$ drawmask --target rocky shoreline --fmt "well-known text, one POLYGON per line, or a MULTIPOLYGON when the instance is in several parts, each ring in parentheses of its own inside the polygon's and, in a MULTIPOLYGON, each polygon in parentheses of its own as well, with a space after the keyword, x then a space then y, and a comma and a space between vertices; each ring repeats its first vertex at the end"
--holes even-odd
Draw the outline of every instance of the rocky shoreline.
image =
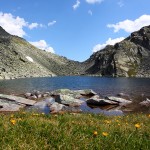
POLYGON ((34 91, 30 93, 26 93, 20 96, 19 96, 0 94, 0 112, 14 112, 19 111, 23 109, 29 111, 36 111, 40 113, 44 112, 45 113, 49 113, 53 114, 56 113, 69 112, 74 113, 89 112, 93 112, 89 110, 93 108, 103 109, 106 111, 113 111, 111 110, 126 112, 134 112, 135 106, 148 108, 147 109, 149 110, 150 104, 150 99, 146 98, 141 100, 141 101, 135 103, 133 99, 131 99, 129 95, 122 93, 120 93, 116 96, 109 96, 104 97, 101 95, 99 95, 91 89, 81 90, 60 89, 50 92, 46 92, 34 91))

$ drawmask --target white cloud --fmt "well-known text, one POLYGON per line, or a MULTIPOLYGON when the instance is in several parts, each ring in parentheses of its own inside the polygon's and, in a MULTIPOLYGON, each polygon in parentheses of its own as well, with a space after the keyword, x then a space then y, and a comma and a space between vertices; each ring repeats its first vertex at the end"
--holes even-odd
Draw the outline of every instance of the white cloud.
POLYGON ((42 24, 34 23, 29 24, 26 20, 25 22, 25 19, 18 16, 16 17, 14 16, 10 13, 6 13, 0 12, 0 26, 3 28, 9 33, 13 35, 16 35, 22 37, 26 35, 26 34, 23 28, 25 27, 31 29, 39 27, 43 27, 43 25, 42 24))
POLYGON ((123 7, 124 5, 124 4, 123 0, 120 0, 117 4, 120 6, 118 7, 123 7))
POLYGON ((9 33, 13 35, 16 35, 22 37, 27 34, 25 32, 23 29, 23 27, 29 26, 28 25, 28 24, 24 19, 17 16, 18 17, 14 17, 12 14, 8 13, 4 13, 0 12, 0 26, 1 26, 9 33))
POLYGON ((104 0, 86 0, 86 2, 90 4, 100 3, 104 0))
POLYGON ((95 46, 94 47, 92 51, 95 52, 96 52, 104 48, 108 45, 113 45, 125 39, 124 37, 120 37, 120 38, 113 39, 109 38, 104 44, 98 44, 95 46))
POLYGON ((72 6, 75 11, 80 5, 80 1, 78 0, 77 0, 75 4, 72 6))
POLYGON ((92 16, 93 14, 94 13, 90 10, 88 10, 88 14, 92 16))
POLYGON ((144 26, 150 25, 150 15, 143 15, 137 19, 133 21, 132 20, 128 20, 128 19, 118 23, 114 24, 108 24, 107 27, 110 28, 114 28, 114 32, 117 32, 122 29, 123 30, 130 33, 138 30, 144 26))
POLYGON ((32 23, 27 26, 29 27, 27 28, 32 29, 40 27, 44 27, 44 25, 36 23, 32 23))
POLYGON ((57 22, 54 20, 50 22, 49 21, 48 26, 52 26, 57 22))
POLYGON ((33 23, 29 25, 29 29, 37 28, 38 27, 38 23, 33 23))
POLYGON ((47 44, 45 40, 39 40, 41 41, 34 42, 30 42, 31 44, 40 49, 45 50, 48 52, 55 53, 54 49, 47 44))

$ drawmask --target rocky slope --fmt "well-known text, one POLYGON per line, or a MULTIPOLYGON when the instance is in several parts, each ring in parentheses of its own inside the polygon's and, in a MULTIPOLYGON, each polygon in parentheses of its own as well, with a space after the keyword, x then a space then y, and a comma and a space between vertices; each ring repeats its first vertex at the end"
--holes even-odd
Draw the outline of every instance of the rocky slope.
POLYGON ((138 31, 133 33, 127 38, 121 42, 118 43, 113 46, 108 45, 104 49, 97 52, 92 55, 89 59, 84 62, 80 63, 75 61, 69 60, 66 58, 38 49, 23 39, 19 37, 10 35, 10 34, 0 27, 0 79, 9 79, 29 77, 39 77, 63 75, 89 75, 108 76, 112 76, 116 77, 120 76, 131 77, 150 77, 150 26, 146 26, 148 27, 144 27, 138 31))
POLYGON ((133 33, 127 38, 121 42, 118 43, 113 46, 106 46, 104 49, 97 52, 92 55, 89 59, 82 63, 83 67, 82 68, 82 74, 96 75, 105 76, 115 76, 136 77, 150 77, 150 26, 145 26, 147 27, 144 27, 138 31, 133 33))
POLYGON ((69 60, 64 57, 59 56, 46 51, 40 50, 33 46, 22 38, 8 34, 5 30, 0 27, 0 79, 11 79, 15 78, 34 77, 54 76, 57 75, 72 75, 77 74, 76 68, 79 66, 79 63, 74 61, 69 60))

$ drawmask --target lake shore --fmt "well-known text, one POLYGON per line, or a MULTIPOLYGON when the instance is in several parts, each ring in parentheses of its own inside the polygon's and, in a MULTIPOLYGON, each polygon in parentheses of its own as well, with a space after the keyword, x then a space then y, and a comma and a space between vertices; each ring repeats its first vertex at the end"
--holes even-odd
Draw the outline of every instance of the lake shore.
POLYGON ((92 113, 96 114, 115 115, 122 115, 132 113, 141 113, 141 112, 146 114, 150 113, 149 106, 150 108, 150 102, 149 97, 143 95, 139 97, 132 97, 129 95, 124 93, 120 93, 119 92, 117 96, 104 96, 100 95, 92 90, 88 89, 84 90, 59 89, 54 91, 48 92, 42 92, 34 90, 34 91, 30 93, 26 93, 18 96, 2 94, 0 94, 0 112, 17 111, 24 109, 27 111, 36 111, 40 113, 52 114, 57 113, 63 112, 80 113, 92 113))

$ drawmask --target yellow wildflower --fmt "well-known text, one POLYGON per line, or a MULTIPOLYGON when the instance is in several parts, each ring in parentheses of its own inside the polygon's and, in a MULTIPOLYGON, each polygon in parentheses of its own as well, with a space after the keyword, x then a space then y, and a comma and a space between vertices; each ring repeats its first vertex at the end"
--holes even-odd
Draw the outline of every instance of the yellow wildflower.
POLYGON ((110 124, 112 122, 108 120, 103 121, 107 124, 110 124))
POLYGON ((136 129, 137 128, 140 128, 141 127, 139 123, 135 124, 136 129))
POLYGON ((147 116, 150 117, 150 114, 147 116))
POLYGON ((10 121, 14 126, 16 124, 16 120, 15 119, 11 119, 10 121))
POLYGON ((104 136, 108 136, 108 133, 106 132, 102 132, 103 137, 104 136))
POLYGON ((94 136, 97 136, 98 134, 97 130, 96 132, 95 130, 93 133, 94 136))

